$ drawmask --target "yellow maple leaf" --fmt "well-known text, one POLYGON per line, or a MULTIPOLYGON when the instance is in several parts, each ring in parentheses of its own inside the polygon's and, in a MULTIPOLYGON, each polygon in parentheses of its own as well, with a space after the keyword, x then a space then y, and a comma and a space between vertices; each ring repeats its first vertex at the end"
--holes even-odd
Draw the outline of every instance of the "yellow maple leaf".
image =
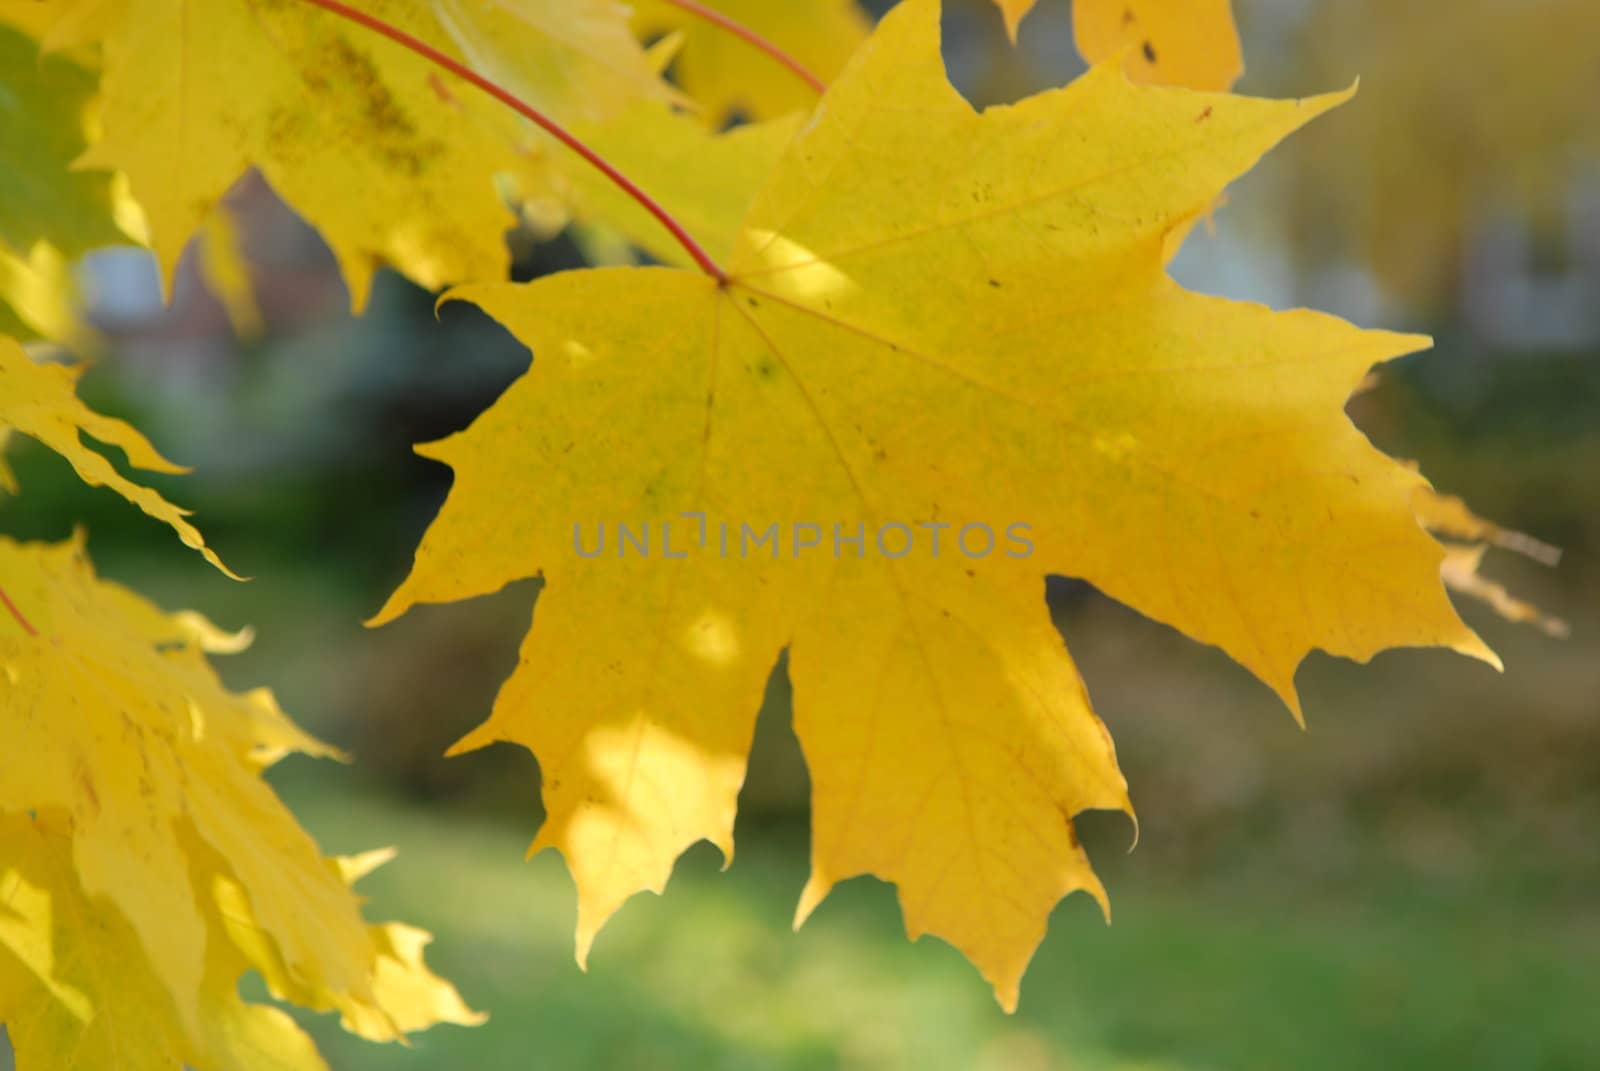
POLYGON ((520 660, 488 719, 456 751, 510 739, 537 752, 547 817, 533 848, 558 847, 578 882, 580 961, 603 921, 637 890, 663 888, 678 853, 703 838, 731 854, 734 810, 762 689, 781 649, 789 648, 798 733, 813 779, 813 873, 799 907, 802 920, 837 881, 866 872, 896 883, 910 933, 940 935, 969 956, 1009 1008, 1053 904, 1074 889, 1105 897, 1072 828, 1085 808, 1130 809, 1111 745, 1044 605, 1044 576, 1070 574, 1240 660, 1299 713, 1293 672, 1313 648, 1361 660, 1394 645, 1440 645, 1495 660, 1455 614, 1438 578, 1443 553, 1411 513, 1420 477, 1376 451, 1346 418, 1342 405, 1372 364, 1424 347, 1426 338, 1361 330, 1313 311, 1280 312, 1185 292, 1164 274, 1167 241, 1279 139, 1346 96, 1271 102, 1133 85, 1112 65, 1015 105, 974 112, 944 77, 935 0, 906 0, 881 22, 756 197, 723 280, 672 269, 609 269, 457 291, 501 321, 536 354, 534 367, 466 431, 420 451, 455 468, 455 486, 378 623, 416 603, 471 598, 537 572, 546 580, 520 660), (613 537, 593 556, 598 525, 613 537))
POLYGON ((1019 26, 1024 17, 1031 12, 1037 0, 994 0, 1000 10, 1005 26, 1007 34, 1013 44, 1017 43, 1019 26))
POLYGON ((249 261, 244 252, 238 223, 228 205, 219 204, 205 220, 201 233, 200 272, 208 288, 221 305, 237 338, 246 341, 258 341, 264 329, 261 310, 256 298, 249 261))
POLYGON ((85 1071, 112 1067, 128 1071, 174 1071, 183 1066, 211 1069, 326 1069, 310 1042, 283 1011, 243 1002, 236 995, 237 978, 208 974, 201 1017, 190 1029, 181 1021, 174 1000, 154 972, 136 934, 122 916, 85 892, 73 867, 71 833, 60 823, 23 814, 0 815, 0 893, 8 909, 0 917, 0 1013, 21 1071, 85 1071))
POLYGON ((403 926, 368 927, 341 867, 321 855, 260 775, 266 765, 291 751, 327 756, 334 752, 294 726, 264 689, 238 696, 223 689, 205 659, 206 650, 239 645, 194 615, 168 615, 130 591, 95 578, 78 539, 54 546, 0 540, 0 587, 8 599, 0 630, 0 894, 0 1014, 23 1068, 245 1069, 323 1067, 309 1041, 282 1012, 241 1002, 236 985, 246 969, 287 981, 282 994, 314 1008, 339 1007, 350 1029, 382 1041, 439 1021, 476 1022, 452 988, 427 971, 420 954, 427 935, 403 926))
POLYGON ((42 339, 82 349, 92 348, 96 343, 96 335, 80 318, 80 295, 69 266, 59 251, 49 241, 35 242, 27 256, 18 256, 0 244, 0 336, 29 340, 42 339))
POLYGON ((1418 490, 1415 503, 1418 519, 1431 531, 1457 539, 1485 542, 1523 555, 1547 566, 1555 566, 1561 559, 1560 549, 1525 533, 1506 528, 1477 514, 1460 497, 1440 493, 1429 486, 1418 490))
POLYGON ((475 69, 537 107, 560 117, 565 122, 602 120, 619 114, 642 101, 672 101, 678 98, 661 79, 659 67, 638 44, 629 28, 627 9, 613 0, 434 0, 434 11, 475 69))
MULTIPOLYGON (((404 48, 309 5, 237 0, 62 0, 62 15, 46 40, 59 45, 104 42, 102 139, 90 148, 85 163, 125 171, 149 221, 153 248, 169 277, 186 242, 245 168, 256 165, 280 194, 318 229, 338 257, 357 310, 364 306, 375 266, 387 262, 426 288, 463 280, 504 278, 510 261, 502 235, 514 220, 497 187, 497 177, 510 176, 514 186, 540 188, 547 180, 543 155, 528 149, 523 124, 497 103, 449 82, 432 64, 404 48)), ((400 0, 373 0, 362 9, 447 53, 460 54, 431 7, 400 0)), ((563 101, 585 100, 587 82, 568 85, 563 101)), ((626 10, 591 4, 622 28, 626 10)), ((520 23, 523 33, 507 46, 536 35, 532 24, 520 23)))
POLYGON ((1477 541, 1475 545, 1446 543, 1446 557, 1441 567, 1442 578, 1448 589, 1487 604, 1503 617, 1513 622, 1533 625, 1552 637, 1565 638, 1570 632, 1570 626, 1563 619, 1546 614, 1534 605, 1516 597, 1503 585, 1485 578, 1479 572, 1484 555, 1490 545, 1515 552, 1547 566, 1556 566, 1561 556, 1560 549, 1525 533, 1506 528, 1478 515, 1460 497, 1443 494, 1428 486, 1418 488, 1414 501, 1417 517, 1428 530, 1451 539, 1477 541))
MULTIPOLYGON (((1073 0, 1074 33, 1080 53, 1092 64, 1124 56, 1127 73, 1134 81, 1217 91, 1229 89, 1243 72, 1242 51, 1229 0, 1073 0)), ((1018 0, 1001 0, 1003 5, 1018 0)))
POLYGON ((17 341, 0 335, 0 428, 28 435, 63 456, 88 485, 108 487, 140 508, 146 514, 169 525, 185 544, 201 552, 214 566, 234 576, 206 545, 200 533, 185 518, 188 513, 164 499, 160 494, 121 475, 104 456, 89 448, 82 439, 85 434, 102 443, 122 449, 131 466, 153 472, 180 473, 186 470, 164 459, 138 431, 126 423, 94 412, 77 399, 74 386, 85 365, 69 366, 33 362, 17 341))
MULTIPOLYGON (((1216 91, 1229 89, 1243 72, 1242 51, 1229 0, 1073 0, 1074 37, 1080 54, 1091 64, 1123 58, 1128 75, 1138 82, 1216 91)), ((994 0, 1001 11, 1009 37, 1015 43, 1020 22, 1033 8, 1037 0, 994 0)))
POLYGON ((1441 565, 1441 574, 1447 588, 1487 604, 1500 616, 1514 623, 1532 625, 1552 638, 1566 638, 1570 633, 1570 625, 1565 620, 1545 613, 1535 605, 1515 596, 1502 584, 1483 577, 1479 571, 1488 545, 1446 545, 1446 558, 1441 565))
MULTIPOLYGON (((469 1008, 451 984, 427 969, 423 951, 433 938, 426 931, 398 922, 370 925, 367 933, 377 953, 370 1000, 353 993, 308 985, 286 964, 269 934, 262 930, 250 907, 248 893, 235 882, 218 876, 213 885, 224 928, 251 968, 259 971, 273 997, 317 1011, 338 1011, 345 1029, 373 1041, 394 1041, 441 1022, 472 1026, 486 1022, 488 1017, 469 1008)), ((392 849, 379 849, 357 857, 328 860, 345 884, 352 884, 396 855, 392 849)))
MULTIPOLYGON (((682 36, 673 71, 687 93, 702 106, 707 123, 716 127, 735 114, 754 119, 768 119, 796 111, 809 112, 817 102, 816 90, 772 58, 735 35, 662 0, 638 0, 634 26, 641 34, 674 33, 682 36)), ((702 0, 705 6, 765 38, 825 82, 833 79, 865 38, 871 25, 854 0, 702 0)))

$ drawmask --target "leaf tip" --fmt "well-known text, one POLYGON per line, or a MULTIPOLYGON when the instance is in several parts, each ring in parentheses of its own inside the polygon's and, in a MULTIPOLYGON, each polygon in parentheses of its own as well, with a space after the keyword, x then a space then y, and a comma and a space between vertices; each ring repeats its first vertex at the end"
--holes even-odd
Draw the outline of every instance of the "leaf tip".
POLYGON ((351 254, 335 246, 334 253, 349 295, 351 315, 358 318, 364 314, 370 302, 376 265, 371 257, 361 253, 351 254))
POLYGON ((394 846, 365 851, 354 855, 332 857, 330 861, 343 882, 347 885, 353 885, 394 859, 399 852, 394 846))
POLYGON ((577 925, 575 935, 574 955, 576 964, 582 972, 587 973, 589 960, 595 939, 599 930, 609 916, 609 912, 602 912, 602 917, 598 922, 592 921, 590 917, 592 913, 580 900, 577 925))
POLYGON ((380 609, 373 615, 362 622, 364 628, 375 629, 385 626, 402 616, 410 609, 412 602, 404 593, 404 585, 393 592, 380 609))
MULTIPOLYGON (((492 718, 478 726, 459 739, 446 750, 445 757, 452 758, 483 748, 499 741, 501 737, 490 728, 493 723, 492 718)), ((543 839, 543 832, 531 845, 527 853, 527 859, 549 846, 543 839)))
POLYGON ((1031 12, 1036 0, 997 0, 1008 41, 1013 47, 1018 44, 1020 22, 1031 12))
POLYGON ((449 303, 460 302, 465 302, 477 305, 480 300, 474 295, 484 288, 469 284, 464 284, 447 289, 439 295, 434 304, 434 314, 437 319, 443 306, 449 303))
POLYGON ((1020 988, 1018 984, 1014 982, 1004 987, 998 984, 993 987, 996 1000, 1003 1012, 1009 1016, 1016 1012, 1019 1000, 1020 988))
POLYGON ((1465 630, 1465 637, 1452 645, 1452 649, 1459 653, 1487 664, 1497 672, 1503 674, 1505 670, 1503 661, 1497 653, 1479 637, 1477 633, 1469 628, 1465 630))
POLYGON ((1303 732, 1309 731, 1305 717, 1302 704, 1297 692, 1292 686, 1278 692, 1280 697, 1288 708, 1298 727, 1303 732))
POLYGON ((803 890, 792 923, 792 929, 798 932, 816 909, 830 893, 833 883, 814 871, 803 890))
POLYGON ((1343 89, 1296 99, 1294 104, 1300 108, 1309 110, 1311 114, 1301 122, 1307 122, 1350 101, 1356 95, 1359 85, 1359 78, 1354 83, 1343 89))
POLYGON ((1110 926, 1112 922, 1112 910, 1109 896, 1103 884, 1091 870, 1080 886, 1075 891, 1081 890, 1091 896, 1099 907, 1105 924, 1110 926))

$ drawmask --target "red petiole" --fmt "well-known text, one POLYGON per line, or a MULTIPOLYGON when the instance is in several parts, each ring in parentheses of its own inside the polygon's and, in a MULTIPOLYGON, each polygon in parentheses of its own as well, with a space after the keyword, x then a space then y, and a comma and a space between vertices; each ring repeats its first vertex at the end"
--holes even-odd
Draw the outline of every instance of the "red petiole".
POLYGON ((706 21, 736 36, 764 52, 793 73, 819 94, 826 91, 825 83, 794 57, 769 40, 748 28, 694 0, 664 0, 669 4, 706 21))
POLYGON ((0 587, 0 601, 24 631, 31 637, 36 637, 40 635, 11 599, 4 589, 0 587))
POLYGON ((726 275, 704 250, 662 206, 590 148, 558 124, 513 94, 444 53, 398 28, 336 0, 307 0, 305 1, 385 37, 470 83, 529 119, 593 166, 660 222, 702 270, 720 283, 726 281, 726 275))

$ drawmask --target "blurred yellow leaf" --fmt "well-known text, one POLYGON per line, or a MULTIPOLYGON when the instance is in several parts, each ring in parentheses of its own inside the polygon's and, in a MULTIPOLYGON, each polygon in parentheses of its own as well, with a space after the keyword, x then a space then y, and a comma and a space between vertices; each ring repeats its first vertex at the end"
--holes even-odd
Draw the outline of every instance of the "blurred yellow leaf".
MULTIPOLYGON (((1229 89, 1243 72, 1243 58, 1230 0, 1072 0, 1074 33, 1079 52, 1091 65, 1121 59, 1129 76, 1137 82, 1218 91, 1229 89)), ((1020 22, 1034 7, 1035 0, 995 0, 1002 12, 1008 34, 1015 43, 1020 22)))
POLYGON ((1551 637, 1564 638, 1571 632, 1567 621, 1546 614, 1537 607, 1510 594, 1504 585, 1481 577, 1479 570, 1487 545, 1472 546, 1447 546, 1445 559, 1441 566, 1441 574, 1446 585, 1452 590, 1486 603, 1501 616, 1515 623, 1533 625, 1551 637))
POLYGON ((661 79, 659 65, 640 47, 629 28, 627 8, 613 0, 432 0, 434 12, 474 68, 525 100, 568 121, 596 121, 614 116, 643 101, 671 102, 677 97, 661 79))
POLYGON ((1017 42, 1018 29, 1022 20, 1035 6, 1036 0, 994 0, 1001 12, 1008 36, 1013 43, 1017 42))
POLYGON ((443 1020, 476 1021, 449 986, 426 971, 420 954, 425 934, 394 926, 368 927, 335 862, 324 859, 262 777, 262 768, 286 753, 335 754, 294 726, 264 689, 241 695, 224 690, 204 655, 226 638, 194 615, 168 615, 127 589, 96 579, 78 540, 54 546, 0 540, 0 585, 9 603, 0 625, 0 883, 7 910, 0 913, 0 1014, 24 1071, 47 1068, 316 1068, 323 1066, 310 1043, 283 1012, 242 1003, 236 989, 245 970, 294 980, 289 996, 315 1008, 340 1007, 350 1028, 381 1040, 443 1020))
POLYGON ((251 268, 242 248, 238 225, 232 213, 225 204, 219 204, 203 224, 200 262, 201 272, 207 286, 222 306, 237 337, 246 341, 254 341, 261 336, 263 329, 261 312, 255 297, 251 268))
POLYGON ((108 487, 152 517, 169 525, 186 545, 201 552, 207 560, 230 576, 234 575, 205 544, 202 535, 185 519, 187 512, 167 501, 160 494, 121 475, 104 456, 86 446, 83 435, 122 450, 131 466, 151 472, 176 473, 187 471, 163 458, 142 434, 125 422, 94 413, 75 396, 76 381, 84 367, 34 363, 17 341, 0 335, 0 428, 26 434, 63 456, 88 485, 108 487))
MULTIPOLYGON (((745 40, 664 0, 636 0, 635 28, 644 36, 672 32, 682 36, 673 71, 688 94, 702 106, 707 123, 717 127, 735 114, 751 119, 768 119, 796 111, 810 112, 818 100, 816 91, 790 70, 745 40)), ((729 18, 771 42, 825 83, 832 80, 866 37, 871 24, 854 0, 702 0, 703 5, 729 18)))
POLYGON ((1418 489, 1415 505, 1418 518, 1430 531, 1455 539, 1486 542, 1521 554, 1545 565, 1554 566, 1560 561, 1561 550, 1526 533, 1505 528, 1474 513, 1461 498, 1440 493, 1430 487, 1418 489))
POLYGON ((1548 566, 1556 566, 1561 556, 1560 549, 1524 533, 1505 528, 1476 514, 1459 497, 1442 494, 1427 485, 1417 489, 1413 502, 1418 519, 1431 532, 1455 540, 1475 541, 1481 545, 1445 544, 1446 557, 1441 566, 1442 578, 1449 589, 1486 603, 1509 621, 1534 625, 1550 636, 1565 637, 1570 629, 1565 621, 1545 614, 1536 607, 1511 595, 1503 585, 1483 578, 1479 571, 1484 554, 1490 545, 1516 552, 1548 566))
POLYGON ((546 580, 519 663, 488 718, 456 751, 509 739, 537 752, 547 819, 533 847, 560 849, 578 884, 580 962, 605 919, 639 889, 662 890, 678 854, 702 838, 731 853, 735 806, 762 691, 780 651, 789 649, 797 731, 813 778, 813 873, 799 907, 802 920, 836 882, 866 872, 897 883, 909 933, 942 936, 973 960, 1009 1009, 1054 903, 1074 889, 1105 897, 1072 828, 1085 808, 1130 809, 1111 745, 1044 605, 1044 577, 1070 574, 1244 663, 1299 713, 1294 670, 1313 648, 1361 660, 1392 646, 1439 645, 1495 661, 1452 609, 1438 575, 1443 552, 1413 518, 1417 474, 1377 452, 1344 416, 1343 403, 1373 364, 1422 347, 1426 338, 1360 330, 1312 311, 1279 312, 1185 292, 1163 273, 1167 242, 1279 139, 1346 96, 1270 102, 1133 85, 1112 65, 1012 106, 976 113, 946 81, 933 0, 904 0, 888 16, 786 151, 743 222, 725 281, 674 269, 610 269, 459 289, 531 347, 535 365, 466 431, 420 451, 453 466, 456 484, 379 623, 417 603, 472 598, 536 573, 546 580), (592 556, 599 525, 613 538, 592 556))
POLYGON ((93 347, 96 335, 80 316, 80 294, 69 266, 59 250, 49 242, 36 241, 26 257, 15 255, 0 243, 0 335, 29 340, 44 339, 81 349, 93 347))
POLYGON ((1229 0, 1073 0, 1074 33, 1080 53, 1092 64, 1125 56, 1125 70, 1134 81, 1219 91, 1229 89, 1243 72, 1242 52, 1229 0))
MULTIPOLYGON (((498 175, 511 175, 514 185, 538 189, 548 180, 542 155, 528 150, 524 123, 502 105, 450 80, 431 63, 395 44, 306 4, 283 5, 259 0, 63 0, 61 22, 51 38, 65 44, 98 41, 104 44, 102 139, 90 148, 86 162, 128 172, 133 192, 148 216, 153 248, 169 277, 188 238, 203 224, 223 194, 249 166, 258 166, 280 194, 321 232, 340 262, 356 309, 364 306, 374 268, 387 262, 426 288, 463 280, 504 278, 510 263, 503 236, 514 220, 495 183, 498 175)), ((400 0, 372 0, 361 7, 448 53, 458 50, 431 7, 400 0)), ((596 38, 543 40, 533 22, 516 22, 507 49, 536 38, 547 53, 582 53, 596 38)), ((591 4, 594 18, 609 17, 630 51, 617 62, 645 61, 624 32, 625 8, 591 4)), ((467 0, 452 9, 465 16, 494 18, 501 5, 467 0)), ((564 101, 586 100, 589 81, 567 85, 564 101)), ((586 59, 603 71, 610 53, 586 59)))

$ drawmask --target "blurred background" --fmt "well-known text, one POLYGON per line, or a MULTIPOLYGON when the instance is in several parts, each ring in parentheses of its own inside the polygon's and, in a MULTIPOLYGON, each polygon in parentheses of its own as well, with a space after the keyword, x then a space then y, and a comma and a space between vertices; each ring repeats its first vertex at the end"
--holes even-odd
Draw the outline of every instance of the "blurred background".
MULTIPOLYGON (((959 955, 935 941, 905 942, 891 888, 863 878, 841 887, 797 936, 788 927, 806 871, 807 773, 791 733, 784 667, 774 671, 741 810, 738 860, 727 873, 704 844, 682 861, 668 896, 635 899, 599 938, 587 976, 572 964, 573 889, 557 857, 522 858, 539 818, 536 764, 510 747, 445 761, 443 749, 487 714, 537 596, 532 583, 469 604, 421 609, 381 631, 361 627, 407 570, 416 541, 448 490, 448 471, 409 450, 464 426, 528 366, 528 354, 483 316, 382 276, 368 315, 354 321, 329 252, 257 179, 243 180, 228 202, 239 259, 219 235, 209 260, 192 252, 165 307, 148 256, 132 249, 93 253, 82 273, 104 349, 82 392, 96 408, 130 419, 194 475, 152 482, 195 512, 210 543, 253 583, 230 584, 114 496, 84 487, 57 457, 22 441, 10 453, 27 497, 0 505, 0 531, 56 540, 83 523, 102 573, 260 636, 253 649, 220 664, 234 686, 270 685, 300 722, 354 754, 351 767, 291 759, 272 777, 328 852, 397 844, 400 858, 366 882, 373 917, 402 917, 436 932, 433 961, 492 1022, 478 1031, 439 1027, 408 1049, 369 1046, 306 1016, 338 1071, 544 1068, 1600 1068, 1600 835, 1600 122, 1600 5, 1591 0, 1239 0, 1248 94, 1302 95, 1362 82, 1356 100, 1287 142, 1191 238, 1172 270, 1190 288, 1284 307, 1311 304, 1368 325, 1433 333, 1437 348, 1393 367, 1350 410, 1372 439, 1490 517, 1566 549, 1556 569, 1491 550, 1484 572, 1573 626, 1563 641, 1464 603, 1464 614, 1505 657, 1506 674, 1440 652, 1391 651, 1366 668, 1314 655, 1300 674, 1309 732, 1238 666, 1066 579, 1051 582, 1051 604, 1115 740, 1143 822, 1137 851, 1122 819, 1088 815, 1081 826, 1117 912, 1109 929, 1086 897, 1061 904, 1010 1018, 959 955)), ((1041 0, 1013 50, 990 0, 947 0, 946 53, 954 81, 977 104, 1011 100, 1077 74, 1067 0, 1041 0)), ((579 264, 575 242, 513 234, 520 278, 579 264)))

